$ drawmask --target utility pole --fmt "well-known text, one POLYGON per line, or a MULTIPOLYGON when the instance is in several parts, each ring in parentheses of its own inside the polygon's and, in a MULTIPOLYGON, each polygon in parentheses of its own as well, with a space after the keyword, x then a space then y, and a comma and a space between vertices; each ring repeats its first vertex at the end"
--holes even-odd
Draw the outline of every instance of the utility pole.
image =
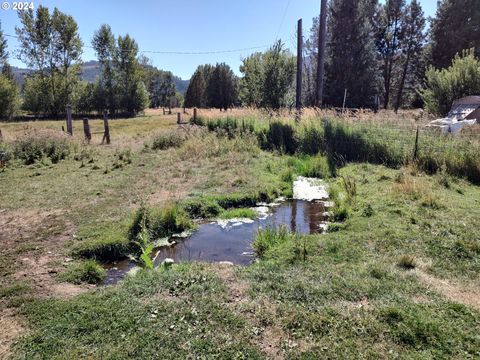
POLYGON ((316 106, 321 108, 323 99, 323 87, 324 69, 325 57, 326 35, 326 28, 327 6, 327 0, 321 0, 321 7, 319 27, 318 46, 317 74, 316 93, 316 106))
POLYGON ((296 107, 297 111, 300 111, 302 107, 302 80, 303 58, 303 46, 302 23, 302 19, 299 19, 297 25, 297 68, 296 91, 296 107))

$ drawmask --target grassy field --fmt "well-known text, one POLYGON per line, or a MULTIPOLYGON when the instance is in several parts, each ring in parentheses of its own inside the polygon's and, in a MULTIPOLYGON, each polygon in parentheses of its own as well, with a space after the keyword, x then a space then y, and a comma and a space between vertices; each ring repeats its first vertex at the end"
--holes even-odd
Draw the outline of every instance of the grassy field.
MULTIPOLYGON (((95 135, 91 145, 83 144, 80 122, 75 124, 73 139, 59 134, 61 122, 0 123, 4 139, 0 145, 11 157, 0 172, 0 328, 0 357, 59 359, 85 358, 106 359, 139 358, 272 358, 276 359, 359 358, 480 358, 480 190, 475 181, 478 164, 469 152, 476 151, 479 140, 472 134, 451 140, 429 137, 442 161, 431 168, 427 166, 434 153, 420 150, 419 161, 411 161, 416 125, 422 123, 421 115, 413 113, 356 114, 339 119, 326 113, 336 128, 330 134, 312 109, 297 126, 287 112, 277 118, 252 110, 227 112, 207 111, 199 112, 204 125, 177 129, 176 116, 153 111, 140 118, 111 120, 112 146, 100 146, 101 135, 95 135), (148 209, 149 230, 161 234, 191 225, 194 218, 252 216, 247 207, 254 202, 291 194, 291 182, 297 175, 327 177, 335 205, 329 233, 321 235, 300 235, 271 231, 259 234, 254 247, 261 250, 259 261, 249 267, 194 263, 176 264, 170 269, 144 270, 114 286, 106 287, 94 285, 105 275, 98 261, 115 259, 135 250, 128 238, 138 231, 140 209, 148 209), (406 139, 398 139, 398 127, 406 139), (271 121, 282 123, 272 128, 271 121)), ((92 131, 100 131, 101 121, 92 121, 92 131)))

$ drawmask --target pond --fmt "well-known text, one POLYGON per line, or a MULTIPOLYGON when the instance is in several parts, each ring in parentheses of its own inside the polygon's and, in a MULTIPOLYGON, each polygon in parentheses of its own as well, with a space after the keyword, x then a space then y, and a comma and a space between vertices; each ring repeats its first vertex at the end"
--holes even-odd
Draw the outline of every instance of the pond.
MULTIPOLYGON (((221 220, 201 223, 193 233, 186 237, 173 237, 169 239, 171 246, 163 246, 155 250, 155 265, 159 266, 164 259, 171 258, 176 262, 191 261, 219 262, 225 261, 246 266, 255 260, 252 244, 259 229, 270 227, 277 228, 284 226, 290 232, 302 234, 310 234, 321 233, 325 231, 328 214, 328 208, 331 204, 327 201, 325 187, 321 188, 313 183, 311 179, 301 178, 294 183, 294 196, 299 198, 286 200, 280 199, 276 202, 269 204, 259 204, 255 209, 259 215, 256 220, 242 219, 221 220), (297 185, 301 182, 304 190, 300 190, 297 185), (304 189, 309 185, 312 189, 304 189)), ((106 265, 107 273, 105 284, 112 284, 123 278, 128 271, 136 265, 129 259, 106 265)))

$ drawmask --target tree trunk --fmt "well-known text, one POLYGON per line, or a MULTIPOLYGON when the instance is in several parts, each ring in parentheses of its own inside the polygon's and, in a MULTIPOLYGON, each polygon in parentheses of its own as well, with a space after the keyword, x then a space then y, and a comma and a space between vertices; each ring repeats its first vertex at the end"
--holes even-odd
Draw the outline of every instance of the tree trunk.
POLYGON ((407 72, 410 58, 410 49, 407 53, 407 58, 406 58, 403 71, 401 81, 398 92, 395 106, 394 111, 397 112, 399 108, 401 103, 401 99, 402 95, 407 72))

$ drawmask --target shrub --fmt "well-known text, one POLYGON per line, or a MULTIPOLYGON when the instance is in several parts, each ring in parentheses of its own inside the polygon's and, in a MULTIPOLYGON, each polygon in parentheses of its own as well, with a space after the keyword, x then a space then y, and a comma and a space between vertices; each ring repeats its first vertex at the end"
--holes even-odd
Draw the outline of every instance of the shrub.
POLYGON ((152 144, 152 149, 157 150, 163 150, 174 147, 180 147, 187 139, 186 134, 178 131, 171 131, 167 132, 161 132, 154 136, 152 144))
POLYGON ((462 54, 457 54, 453 60, 451 66, 445 69, 440 70, 430 67, 426 73, 426 79, 427 87, 421 93, 427 110, 433 113, 441 115, 447 114, 454 100, 471 95, 475 95, 480 93, 480 63, 479 59, 475 58, 474 49, 462 51, 462 54))
POLYGON ((69 266, 67 270, 59 275, 59 278, 64 281, 70 282, 76 284, 86 283, 91 284, 97 284, 104 280, 106 273, 105 269, 94 260, 86 260, 73 263, 69 266))
POLYGON ((67 137, 61 134, 50 132, 32 132, 18 139, 14 143, 14 155, 23 161, 27 165, 35 163, 45 157, 50 159, 54 163, 58 163, 59 161, 64 159, 70 154, 72 146, 69 142, 67 137))

